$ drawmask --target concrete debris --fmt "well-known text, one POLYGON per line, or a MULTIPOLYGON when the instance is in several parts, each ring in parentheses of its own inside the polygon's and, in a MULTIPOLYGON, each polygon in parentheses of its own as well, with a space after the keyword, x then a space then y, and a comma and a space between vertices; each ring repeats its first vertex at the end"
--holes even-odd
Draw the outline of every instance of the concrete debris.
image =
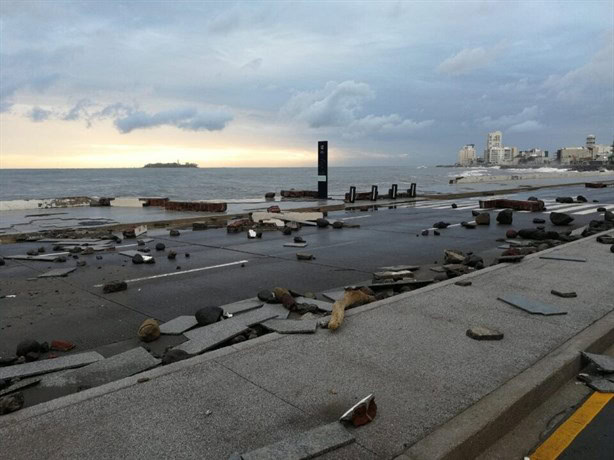
POLYGON ((303 248, 307 246, 307 243, 303 242, 304 243, 296 243, 292 242, 294 243, 284 243, 283 245, 284 247, 288 247, 303 248))
POLYGON ((570 261, 575 262, 586 262, 586 259, 582 258, 577 258, 561 256, 551 255, 553 256, 540 256, 539 259, 550 260, 570 261))
POLYGON ((228 222, 226 227, 227 233, 240 233, 247 229, 251 227, 253 223, 250 219, 239 219, 233 220, 228 222))
POLYGON ((454 283, 455 285, 463 287, 470 286, 472 285, 472 281, 466 280, 460 280, 454 283))
POLYGON ((380 267, 379 266, 378 271, 403 271, 407 270, 412 271, 416 271, 420 269, 420 266, 414 265, 396 265, 394 266, 390 266, 380 267))
POLYGON ((504 335, 503 333, 496 330, 491 329, 481 326, 475 326, 470 328, 466 332, 467 336, 476 340, 499 340, 503 339, 504 335))
POLYGON ((142 226, 138 226, 131 228, 133 229, 124 230, 123 233, 124 238, 135 238, 142 234, 147 232, 147 226, 145 225, 140 225, 142 226))
POLYGON ((176 349, 171 349, 166 351, 162 358, 161 363, 165 365, 184 360, 190 358, 192 355, 182 350, 176 349))
POLYGON ((79 267, 83 267, 87 265, 86 261, 84 260, 79 260, 76 262, 76 266, 79 267))
POLYGON ((268 329, 281 334, 292 334, 315 333, 317 326, 317 320, 312 320, 302 319, 298 320, 278 319, 272 319, 262 323, 262 325, 268 329))
POLYGON ((539 301, 531 299, 515 294, 505 294, 505 295, 498 297, 498 299, 508 304, 532 314, 539 314, 547 316, 554 315, 562 315, 567 314, 567 311, 562 310, 556 306, 545 304, 539 301))
POLYGON ((343 298, 345 294, 345 290, 340 289, 338 290, 333 290, 322 293, 323 296, 334 302, 343 299, 343 298))
POLYGON ((573 220, 574 222, 574 218, 569 215, 565 213, 557 212, 551 212, 550 215, 550 220, 554 226, 564 226, 569 225, 573 220))
POLYGON ((614 373, 614 357, 606 355, 590 353, 586 352, 582 352, 582 356, 591 362, 595 364, 600 372, 605 373, 614 373))
POLYGON ((70 273, 71 273, 76 270, 76 267, 71 267, 73 268, 53 269, 48 271, 38 276, 38 278, 63 277, 65 277, 70 273))
POLYGON ((384 280, 399 280, 407 278, 413 278, 415 277, 414 273, 408 270, 402 270, 398 271, 389 271, 375 272, 373 275, 373 281, 384 280))
POLYGON ((466 256, 462 251, 451 249, 445 249, 444 252, 444 264, 460 264, 464 261, 466 256))
POLYGON ((604 244, 614 244, 614 237, 609 235, 601 235, 603 236, 598 236, 596 239, 597 242, 604 244))
POLYGON ((217 306, 208 306, 198 310, 195 314, 195 318, 199 326, 204 326, 215 323, 221 320, 222 316, 224 312, 223 309, 217 306))
POLYGON ((554 200, 558 203, 573 203, 574 201, 572 197, 558 197, 554 200))
POLYGON ((479 201, 480 208, 506 208, 511 212, 512 210, 523 211, 533 211, 531 212, 543 211, 545 208, 544 202, 540 200, 525 200, 527 201, 520 200, 496 199, 495 200, 479 201))
POLYGON ((205 327, 199 328, 189 331, 185 334, 189 340, 173 349, 180 350, 190 354, 199 354, 209 350, 245 332, 249 327, 242 322, 237 321, 238 316, 230 319, 218 322, 205 327))
POLYGON ((24 398, 23 393, 19 392, 6 396, 0 397, 0 415, 3 415, 14 412, 22 408, 24 404, 24 398))
POLYGON ((155 249, 158 251, 164 251, 165 249, 165 244, 160 242, 155 245, 155 249))
POLYGON ((476 223, 469 222, 463 221, 462 223, 461 221, 461 226, 468 229, 475 229, 476 227, 476 223))
POLYGON ((331 318, 328 324, 328 329, 335 330, 339 328, 344 319, 344 313, 346 309, 366 304, 375 301, 375 297, 364 293, 364 292, 359 289, 346 289, 343 298, 337 301, 333 305, 331 318))
POLYGON ((573 298, 577 297, 577 293, 573 291, 568 292, 564 292, 556 290, 552 289, 554 290, 551 290, 551 294, 563 298, 573 298))
POLYGON ((595 376, 583 373, 578 375, 578 379, 586 383, 586 385, 595 390, 601 393, 614 393, 614 377, 608 378, 601 376, 595 376))
POLYGON ((248 460, 269 460, 273 459, 296 460, 305 460, 314 458, 338 448, 345 446, 354 442, 354 437, 344 429, 342 425, 337 422, 327 425, 321 426, 294 436, 276 443, 239 455, 234 456, 237 459, 248 460))
POLYGON ((323 301, 315 299, 304 297, 296 297, 296 301, 298 305, 311 305, 315 306, 317 310, 328 312, 332 312, 333 303, 323 301))
POLYGON ((180 316, 160 325, 160 330, 161 334, 170 335, 178 335, 198 325, 198 321, 196 320, 195 316, 191 315, 187 315, 183 316, 180 316))
POLYGON ((377 412, 377 406, 372 393, 353 406, 340 417, 340 421, 347 422, 351 422, 356 427, 370 423, 376 416, 377 412))
POLYGON ((433 228, 440 229, 444 229, 446 228, 451 224, 446 222, 441 221, 434 224, 433 223, 433 228))
POLYGON ((33 362, 4 367, 0 367, 0 379, 15 378, 23 378, 47 373, 71 368, 80 367, 104 359, 103 356, 96 352, 88 352, 79 354, 72 354, 52 359, 46 359, 33 362))
POLYGON ((304 260, 302 261, 314 260, 315 258, 312 254, 306 253, 296 253, 297 260, 304 260))
POLYGON ((132 258, 133 265, 134 264, 154 264, 156 259, 152 256, 143 255, 139 253, 136 253, 132 258))
POLYGON ((504 225, 508 225, 512 224, 513 218, 513 213, 512 209, 505 209, 501 211, 498 214, 496 219, 498 223, 504 225))
POLYGON ((158 322, 154 319, 149 318, 145 320, 141 325, 138 330, 138 336, 142 342, 151 342, 157 340, 160 336, 161 331, 158 322))

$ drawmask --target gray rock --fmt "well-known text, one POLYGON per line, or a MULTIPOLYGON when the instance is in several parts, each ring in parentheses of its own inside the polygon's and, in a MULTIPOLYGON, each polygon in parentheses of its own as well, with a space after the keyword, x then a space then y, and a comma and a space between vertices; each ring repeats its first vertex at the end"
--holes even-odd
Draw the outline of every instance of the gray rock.
POLYGON ((169 235, 174 237, 179 236, 180 236, 180 232, 178 230, 174 229, 172 229, 171 231, 170 229, 169 235))
POLYGON ((465 259, 465 255, 462 251, 450 249, 446 249, 445 251, 444 249, 444 263, 449 264, 458 264, 462 263, 465 259))
POLYGON ((429 231, 430 230, 426 229, 421 232, 422 236, 428 236, 429 232, 429 231))
POLYGON ((18 392, 13 394, 2 397, 0 397, 0 415, 4 415, 9 413, 14 412, 22 408, 24 404, 24 397, 22 392, 18 392))
POLYGON ((574 201, 572 197, 557 197, 555 201, 559 203, 573 203, 574 201))
POLYGON ((475 210, 475 209, 471 211, 473 217, 474 217, 478 216, 481 212, 479 210, 475 210))
POLYGON ((608 222, 614 222, 614 213, 610 211, 606 210, 604 214, 604 220, 608 222))
POLYGON ((29 353, 37 353, 41 351, 41 344, 35 340, 31 339, 26 339, 21 342, 17 345, 16 352, 16 356, 25 356, 29 353))
POLYGON ((318 218, 316 221, 316 225, 320 228, 326 228, 330 224, 328 220, 323 218, 318 218))
POLYGON ((501 211, 500 211, 497 216, 497 222, 500 224, 504 225, 508 225, 512 224, 513 218, 513 211, 510 209, 505 209, 501 211))
POLYGON ((295 237, 294 238, 294 243, 305 243, 305 241, 302 237, 298 236, 297 236, 295 237))
POLYGON ((220 320, 223 314, 222 308, 215 306, 210 306, 199 309, 195 314, 195 318, 199 325, 204 326, 215 323, 220 320))
POLYGON ((165 365, 184 360, 190 358, 191 356, 190 354, 182 350, 176 349, 172 349, 167 351, 166 351, 162 358, 161 363, 165 365))
POLYGON ((588 201, 584 196, 580 195, 579 194, 576 198, 577 203, 578 202, 582 202, 586 203, 588 201))
POLYGON ((476 340, 499 340, 503 339, 504 335, 503 333, 496 330, 494 330, 481 326, 474 326, 467 330, 466 333, 467 336, 476 340))
POLYGON ((458 207, 456 203, 452 203, 451 205, 452 209, 456 209, 458 207))
POLYGON ((441 221, 439 222, 435 222, 437 223, 433 224, 433 228, 440 229, 444 229, 446 228, 451 224, 446 222, 441 221))
POLYGON ((472 285, 472 281, 466 280, 460 280, 454 283, 455 285, 463 287, 470 286, 472 285))
POLYGON ((257 295, 258 299, 264 302, 268 303, 272 303, 276 300, 274 295, 272 291, 270 290, 260 290, 257 295))
POLYGON ((563 226, 568 225, 574 220, 574 218, 565 213, 554 212, 550 212, 550 219, 553 225, 559 226, 563 226))
POLYGON ((490 223, 490 214, 488 213, 478 213, 475 219, 476 224, 479 225, 489 225, 490 223))
POLYGON ((165 250, 165 244, 160 242, 155 245, 155 249, 158 251, 162 251, 165 250))
POLYGON ((316 258, 311 254, 307 253, 306 253, 296 253, 297 260, 312 260, 316 258))
POLYGON ((171 250, 167 253, 167 258, 170 260, 174 260, 176 258, 177 254, 175 251, 171 250))
POLYGON ((533 221, 533 223, 538 224, 544 224, 546 222, 545 219, 539 218, 534 218, 533 221))
POLYGON ((476 228, 476 224, 463 221, 462 223, 461 221, 461 226, 468 229, 474 229, 476 228))
POLYGON ((76 266, 79 267, 83 267, 87 265, 86 261, 84 260, 80 260, 76 262, 76 266))
POLYGON ((106 283, 103 287, 103 292, 106 293, 110 293, 122 291, 127 289, 127 283, 124 281, 112 281, 108 283, 106 283))
POLYGON ((332 227, 335 229, 342 229, 344 225, 345 224, 341 221, 335 221, 334 223, 333 221, 332 227))

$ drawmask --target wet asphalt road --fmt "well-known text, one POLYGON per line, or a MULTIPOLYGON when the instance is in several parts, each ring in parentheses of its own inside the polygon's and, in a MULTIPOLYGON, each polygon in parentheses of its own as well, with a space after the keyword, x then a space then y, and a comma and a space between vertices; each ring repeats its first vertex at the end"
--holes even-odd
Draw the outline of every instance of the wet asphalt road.
MULTIPOLYGON (((227 234, 224 228, 193 232, 185 229, 179 237, 170 237, 166 230, 150 230, 148 236, 154 239, 148 246, 157 260, 154 265, 133 265, 130 259, 119 254, 124 249, 137 249, 136 240, 124 240, 114 253, 102 253, 102 261, 92 255, 79 257, 88 263, 65 278, 37 279, 38 275, 50 269, 73 266, 76 262, 73 258, 63 264, 9 260, 0 270, 0 296, 16 295, 0 299, 0 356, 12 355, 17 343, 25 337, 45 341, 60 339, 74 341, 81 351, 134 338, 139 325, 145 318, 152 317, 164 322, 180 315, 192 314, 203 306, 224 304, 255 296, 258 290, 282 286, 299 291, 321 292, 370 279, 377 267, 402 264, 429 265, 442 262, 443 250, 449 248, 471 251, 483 257, 488 265, 501 251, 496 240, 503 237, 507 229, 533 227, 532 218, 541 217, 547 219, 546 230, 551 228, 548 218, 541 213, 515 212, 512 226, 497 225, 493 211, 490 226, 479 226, 471 231, 457 225, 441 231, 441 236, 418 236, 422 230, 441 220, 454 224, 473 220, 470 210, 478 208, 478 198, 455 200, 459 207, 452 210, 451 200, 400 205, 392 209, 385 207, 363 211, 329 212, 328 219, 360 224, 360 228, 324 229, 305 227, 289 236, 276 232, 265 232, 262 239, 247 240, 245 233, 227 234), (133 280, 126 291, 104 295, 100 284, 114 279, 133 280), (305 249, 283 247, 298 234, 309 243, 305 249), (309 252, 317 258, 312 261, 296 261, 296 252, 309 252), (179 253, 175 261, 168 260, 165 253, 171 249, 179 253), (166 251, 160 253, 153 248, 158 241, 166 244, 166 251)), ((576 228, 600 217, 596 210, 599 205, 614 209, 614 188, 588 189, 581 187, 564 187, 511 195, 507 198, 522 199, 534 195, 546 201, 549 209, 569 212, 576 220, 567 229, 576 228), (590 202, 584 204, 562 205, 553 203, 556 196, 575 196, 583 194, 590 202)), ((45 245, 46 253, 52 253, 52 243, 20 243, 0 246, 0 255, 23 254, 29 249, 45 245)), ((423 267, 419 272, 419 278, 433 278, 434 273, 423 267)))

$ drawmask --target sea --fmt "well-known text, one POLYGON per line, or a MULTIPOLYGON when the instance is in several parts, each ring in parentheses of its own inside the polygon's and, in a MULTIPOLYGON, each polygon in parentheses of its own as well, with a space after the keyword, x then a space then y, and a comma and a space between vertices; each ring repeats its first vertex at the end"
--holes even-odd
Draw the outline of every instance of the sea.
MULTIPOLYGON (((219 200, 234 202, 261 200, 266 192, 277 192, 293 188, 299 190, 317 190, 317 168, 126 168, 122 169, 0 169, 0 201, 5 205, 0 208, 15 210, 15 206, 6 206, 14 201, 84 196, 125 197, 166 197, 178 200, 219 200)), ((400 191, 408 189, 411 183, 416 183, 419 194, 444 193, 476 190, 475 184, 459 185, 450 190, 449 179, 461 176, 480 176, 514 174, 514 169, 501 170, 497 167, 478 167, 470 168, 423 166, 365 166, 359 167, 329 167, 329 197, 340 198, 348 191, 350 186, 356 186, 358 191, 369 191, 372 185, 377 185, 381 193, 386 193, 392 184, 397 184, 400 191)), ((538 168, 530 171, 554 177, 565 170, 550 168, 538 168)))

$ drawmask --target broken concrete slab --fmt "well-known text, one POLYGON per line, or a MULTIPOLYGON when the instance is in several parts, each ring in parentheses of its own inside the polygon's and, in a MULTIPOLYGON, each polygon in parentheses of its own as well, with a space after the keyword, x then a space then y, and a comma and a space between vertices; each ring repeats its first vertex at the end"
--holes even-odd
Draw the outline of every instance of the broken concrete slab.
POLYGON ((249 327, 233 318, 232 319, 221 321, 207 326, 192 330, 185 334, 190 340, 172 349, 181 350, 191 354, 199 354, 209 350, 229 340, 246 331, 249 327))
POLYGON ((72 267, 70 268, 65 268, 53 269, 46 272, 38 276, 38 278, 62 277, 65 277, 70 273, 76 270, 76 267, 72 267))
POLYGON ((256 297, 247 299, 232 303, 220 306, 225 313, 235 315, 243 313, 249 311, 254 310, 263 306, 263 302, 256 297))
POLYGON ((402 271, 406 270, 413 271, 419 270, 420 266, 414 265, 397 265, 393 266, 380 267, 376 270, 381 271, 402 271))
POLYGON ((238 315, 237 315, 231 319, 235 320, 247 326, 252 326, 273 318, 286 319, 290 312, 280 304, 268 304, 260 308, 238 315))
POLYGON ((612 379, 586 374, 579 374, 578 378, 582 381, 586 383, 589 387, 601 393, 614 393, 614 383, 612 379))
POLYGON ((29 378, 23 379, 6 388, 0 391, 0 397, 10 393, 38 384, 42 379, 42 377, 33 377, 29 378))
POLYGON ((141 255, 141 252, 136 250, 125 250, 127 251, 123 251, 119 252, 120 255, 132 258, 133 257, 138 254, 141 255))
POLYGON ((320 310, 328 312, 332 312, 332 303, 315 299, 308 298, 302 297, 298 297, 295 299, 298 304, 305 304, 314 305, 320 310))
POLYGON ((343 299, 345 291, 344 289, 339 289, 341 290, 333 290, 322 293, 323 296, 329 299, 334 302, 343 299))
POLYGON ((72 368, 79 367, 99 361, 105 358, 97 352, 87 352, 78 354, 64 356, 52 359, 47 359, 18 365, 14 365, 0 368, 0 379, 15 378, 17 377, 22 378, 72 368))
POLYGON ((555 306, 546 304, 536 300, 526 298, 516 294, 505 294, 505 295, 498 297, 498 299, 508 304, 532 314, 539 314, 547 316, 554 315, 563 315, 568 313, 555 306))
POLYGON ((407 278, 414 278, 414 272, 407 270, 402 270, 400 271, 388 271, 374 272, 373 275, 374 280, 386 280, 388 279, 393 280, 397 280, 407 278))
POLYGON ((556 290, 552 289, 554 290, 551 290, 551 294, 555 295, 562 298, 573 298, 577 297, 577 293, 573 291, 568 292, 564 292, 556 290))
POLYGON ((614 357, 612 357, 605 355, 590 353, 586 352, 582 352, 582 356, 583 356, 593 363, 598 367, 600 371, 607 373, 614 373, 614 357))
POLYGON ((402 286, 407 286, 417 288, 423 287, 432 283, 436 280, 433 279, 421 280, 408 279, 410 280, 402 280, 390 282, 386 282, 376 283, 370 282, 362 284, 358 284, 358 286, 365 286, 374 289, 385 287, 402 286))
POLYGON ((136 348, 74 370, 70 370, 56 375, 49 375, 44 377, 40 385, 44 387, 73 386, 81 388, 85 387, 89 388, 97 386, 136 374, 157 366, 162 361, 155 358, 141 346, 136 348))
POLYGON ((173 335, 178 335, 198 325, 198 323, 194 315, 187 315, 183 316, 180 316, 160 325, 160 331, 162 334, 173 335))
POLYGON ((273 331, 283 334, 315 333, 318 320, 299 320, 277 319, 271 319, 262 323, 263 326, 273 331))
POLYGON ((586 262, 586 259, 582 258, 578 258, 561 256, 541 256, 539 257, 540 259, 553 260, 570 261, 577 262, 586 262))
POLYGON ((476 340, 499 340, 503 339, 504 335, 503 333, 496 330, 491 329, 481 326, 474 326, 467 330, 466 333, 467 336, 476 340))
MULTIPOLYGON (((317 220, 319 218, 323 218, 323 212, 283 212, 279 213, 259 212, 253 212, 251 215, 252 220, 255 222, 272 219, 276 219, 284 221, 291 221, 303 223, 304 222, 317 220)), ((309 222, 309 224, 314 224, 314 222, 309 222)))
POLYGON ((307 243, 295 243, 291 242, 293 243, 284 243, 283 245, 284 247, 288 247, 303 248, 307 246, 307 243))
POLYGON ((20 260, 33 261, 50 262, 54 262, 59 255, 42 255, 38 256, 22 255, 15 255, 3 256, 4 259, 11 260, 20 260))
POLYGON ((242 460, 269 460, 273 459, 296 460, 303 460, 310 459, 354 442, 354 438, 338 421, 330 424, 318 427, 306 432, 301 433, 281 441, 241 455, 242 460))
POLYGON ((463 287, 470 286, 472 285, 472 281, 468 280, 460 280, 454 283, 455 285, 463 287))

